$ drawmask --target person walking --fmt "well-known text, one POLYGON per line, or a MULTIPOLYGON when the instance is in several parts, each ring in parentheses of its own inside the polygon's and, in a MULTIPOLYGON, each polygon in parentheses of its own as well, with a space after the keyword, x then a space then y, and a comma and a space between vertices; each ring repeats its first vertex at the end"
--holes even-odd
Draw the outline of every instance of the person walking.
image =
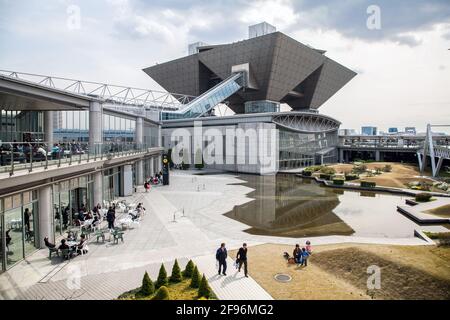
POLYGON ((298 243, 297 245, 296 243, 295 248, 293 251, 293 257, 295 261, 295 262, 299 264, 300 262, 299 256, 301 253, 301 249, 298 243))
POLYGON ((239 273, 243 264, 244 266, 244 271, 245 277, 248 277, 248 267, 247 248, 247 244, 245 243, 244 242, 242 246, 239 250, 237 254, 236 259, 238 262, 238 271, 239 273))
POLYGON ((217 249, 216 254, 216 260, 218 260, 219 265, 218 274, 220 275, 222 270, 222 274, 226 276, 227 262, 226 264, 227 254, 227 250, 225 246, 225 243, 222 243, 220 247, 220 248, 217 249))

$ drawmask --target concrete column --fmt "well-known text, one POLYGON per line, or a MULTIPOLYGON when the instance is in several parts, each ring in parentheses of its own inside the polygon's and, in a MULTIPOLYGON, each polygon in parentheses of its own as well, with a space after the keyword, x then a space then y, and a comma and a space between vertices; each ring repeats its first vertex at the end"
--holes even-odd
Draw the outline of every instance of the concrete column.
MULTIPOLYGON (((144 121, 142 117, 137 117, 136 122, 135 141, 139 148, 142 148, 144 143, 144 121)), ((144 182, 144 165, 143 160, 139 160, 136 164, 136 181, 137 185, 142 185, 144 182)))
POLYGON ((153 157, 151 157, 149 163, 150 161, 150 173, 149 171, 150 176, 154 176, 155 173, 154 164, 155 161, 153 157))
POLYGON ((54 137, 53 133, 54 129, 53 122, 53 111, 44 111, 44 140, 47 144, 47 151, 51 151, 54 141, 54 137))
POLYGON ((344 151, 341 147, 341 149, 339 149, 339 162, 342 163, 344 162, 344 151))
POLYGON ((103 141, 103 132, 102 109, 102 104, 96 101, 92 101, 94 102, 90 102, 89 111, 89 152, 93 155, 96 149, 98 154, 101 149, 101 145, 100 145, 103 141))
POLYGON ((143 122, 143 118, 141 117, 137 117, 136 122, 135 141, 139 146, 143 144, 143 133, 144 131, 143 126, 144 128, 143 122))
POLYGON ((136 181, 137 185, 143 185, 144 181, 144 160, 138 160, 136 164, 136 181))
POLYGON ((103 207, 104 206, 103 201, 103 176, 101 171, 97 172, 95 172, 93 178, 94 178, 93 183, 93 190, 94 196, 93 194, 94 200, 94 206, 98 204, 99 204, 103 207))
POLYGON ((160 155, 156 158, 157 160, 157 166, 156 166, 158 174, 161 170, 162 172, 162 156, 160 155))
POLYGON ((380 160, 380 151, 376 150, 375 153, 375 161, 379 162, 380 160))
POLYGON ((132 170, 132 166, 127 164, 122 167, 121 174, 122 175, 120 193, 121 196, 128 196, 132 195, 133 191, 133 181, 132 170))
POLYGON ((45 248, 44 238, 48 237, 50 241, 53 241, 54 237, 53 219, 52 196, 52 190, 51 186, 45 186, 41 188, 40 187, 38 196, 39 200, 38 206, 39 210, 39 242, 40 248, 45 248))

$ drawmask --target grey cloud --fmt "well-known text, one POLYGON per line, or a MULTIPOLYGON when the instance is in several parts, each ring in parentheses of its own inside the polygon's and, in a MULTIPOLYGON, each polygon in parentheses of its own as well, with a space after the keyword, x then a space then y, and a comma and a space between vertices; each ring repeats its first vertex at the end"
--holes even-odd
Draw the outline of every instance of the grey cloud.
POLYGON ((293 4, 295 8, 303 17, 302 23, 307 27, 316 28, 320 27, 323 28, 334 29, 348 37, 358 38, 370 41, 376 41, 385 39, 392 40, 411 46, 419 45, 416 41, 410 37, 403 36, 401 34, 429 28, 434 24, 441 23, 450 22, 450 2, 447 0, 431 0, 427 1, 417 0, 399 0, 395 1, 389 0, 361 0, 339 1, 325 0, 320 2, 313 0, 305 0, 297 1, 293 0, 293 4), (367 9, 369 5, 376 5, 380 7, 381 15, 381 30, 369 30, 366 25, 368 16, 367 9))

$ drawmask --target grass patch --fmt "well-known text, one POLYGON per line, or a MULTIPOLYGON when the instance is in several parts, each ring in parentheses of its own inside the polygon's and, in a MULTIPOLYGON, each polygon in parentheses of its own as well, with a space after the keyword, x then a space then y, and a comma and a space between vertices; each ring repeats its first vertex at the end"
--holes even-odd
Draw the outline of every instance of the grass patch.
POLYGON ((449 204, 447 205, 446 205, 435 208, 425 211, 425 212, 439 216, 444 217, 450 217, 450 204, 449 204))
MULTIPOLYGON (((198 289, 190 287, 190 278, 188 279, 184 279, 180 282, 176 283, 169 283, 167 286, 169 293, 170 300, 199 300, 198 293, 198 289)), ((120 300, 152 300, 154 294, 147 296, 141 296, 140 291, 141 287, 134 289, 124 293, 117 298, 120 300)), ((217 298, 213 292, 209 299, 216 300, 217 298)))

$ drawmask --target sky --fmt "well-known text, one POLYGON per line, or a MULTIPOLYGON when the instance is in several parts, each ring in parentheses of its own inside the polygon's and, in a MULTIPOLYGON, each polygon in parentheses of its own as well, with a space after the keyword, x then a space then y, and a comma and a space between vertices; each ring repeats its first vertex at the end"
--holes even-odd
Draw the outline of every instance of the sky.
POLYGON ((324 0, 225 0, 157 0, 153 1, 135 0, 0 0, 0 69, 49 75, 158 90, 163 89, 142 71, 143 68, 184 56, 189 43, 200 41, 211 44, 228 43, 248 38, 248 26, 265 21, 275 26, 280 31, 303 43, 326 51, 328 57, 355 71, 359 74, 322 106, 319 111, 342 121, 341 128, 353 128, 359 130, 362 125, 373 125, 384 131, 389 127, 414 126, 423 131, 427 123, 438 124, 450 124, 450 0, 342 0, 338 1, 324 0))

